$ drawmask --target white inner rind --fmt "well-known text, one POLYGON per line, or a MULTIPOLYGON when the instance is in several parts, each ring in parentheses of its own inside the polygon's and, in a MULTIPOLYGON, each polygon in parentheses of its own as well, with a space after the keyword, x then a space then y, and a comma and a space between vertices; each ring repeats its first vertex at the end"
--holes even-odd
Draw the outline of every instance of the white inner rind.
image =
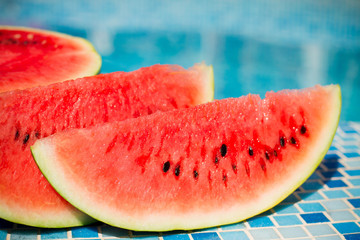
POLYGON ((331 86, 327 89, 332 92, 330 102, 331 109, 322 117, 325 119, 317 139, 313 141, 313 147, 305 155, 304 160, 301 165, 299 163, 297 171, 304 174, 293 174, 289 173, 285 181, 275 187, 271 188, 257 199, 253 199, 246 204, 240 203, 227 208, 219 208, 209 212, 199 212, 195 210, 191 213, 182 214, 182 213, 164 215, 155 213, 139 218, 139 216, 132 216, 108 207, 101 203, 94 203, 91 198, 91 193, 87 192, 79 187, 75 182, 71 182, 66 175, 67 171, 59 163, 62 159, 57 159, 51 137, 47 139, 37 141, 31 149, 40 168, 49 181, 60 194, 66 199, 75 204, 79 208, 93 217, 111 225, 118 226, 129 229, 147 231, 164 231, 178 229, 194 229, 226 224, 237 222, 251 217, 267 210, 279 203, 301 185, 313 172, 320 163, 330 146, 336 131, 340 115, 341 103, 341 95, 339 86, 331 86))

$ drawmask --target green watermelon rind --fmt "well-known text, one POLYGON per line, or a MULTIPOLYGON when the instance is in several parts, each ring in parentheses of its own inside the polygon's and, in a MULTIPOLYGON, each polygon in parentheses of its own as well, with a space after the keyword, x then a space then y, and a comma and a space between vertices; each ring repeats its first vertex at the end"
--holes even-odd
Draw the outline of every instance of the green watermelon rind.
MULTIPOLYGON (((68 212, 60 214, 57 212, 55 212, 47 218, 42 217, 40 221, 37 215, 30 216, 26 219, 20 214, 15 214, 11 212, 6 209, 0 209, 4 218, 5 219, 12 222, 25 224, 25 222, 31 223, 31 226, 34 226, 42 228, 58 228, 77 227, 91 224, 97 222, 97 221, 79 210, 80 211, 74 212, 68 212)), ((19 212, 23 211, 26 212, 26 209, 19 209, 18 208, 19 212)))
POLYGON ((74 79, 82 77, 97 75, 100 71, 101 70, 102 60, 100 55, 96 50, 94 46, 87 40, 83 38, 70 35, 63 33, 47 30, 41 29, 22 26, 0 25, 0 29, 13 30, 18 30, 36 33, 41 33, 52 36, 55 36, 75 42, 82 46, 84 51, 88 56, 89 58, 93 58, 92 65, 88 66, 87 67, 85 71, 78 72, 78 73, 68 77, 68 78, 63 80, 65 80, 74 79))
MULTIPOLYGON (((292 174, 290 181, 284 182, 283 188, 275 187, 265 195, 261 196, 257 199, 251 202, 248 207, 240 210, 239 206, 231 207, 225 210, 223 209, 216 210, 218 219, 213 219, 206 215, 201 216, 202 222, 194 222, 189 215, 186 222, 179 222, 175 219, 164 223, 161 225, 149 222, 145 225, 138 224, 135 219, 131 218, 126 221, 122 221, 121 227, 134 230, 149 231, 166 231, 180 229, 197 229, 238 222, 247 219, 272 208, 282 201, 306 181, 310 175, 314 172, 321 162, 328 150, 331 144, 336 132, 340 117, 341 105, 341 93, 339 84, 326 87, 332 94, 332 103, 333 108, 324 117, 329 120, 324 125, 320 134, 312 151, 307 153, 304 164, 296 171, 302 174, 292 174), (244 217, 239 217, 234 211, 240 211, 244 217), (321 148, 321 151, 316 150, 321 148)), ((55 183, 57 179, 66 179, 57 171, 55 165, 56 161, 52 162, 52 158, 56 158, 54 154, 54 147, 51 142, 45 143, 40 140, 35 143, 31 148, 35 159, 39 167, 44 175, 59 193, 66 199, 71 201, 72 196, 64 194, 61 188, 69 186, 69 183, 55 183)), ((106 220, 108 224, 112 225, 111 219, 117 217, 113 216, 108 216, 106 220)), ((87 209, 82 206, 82 210, 86 213, 87 209)), ((93 215, 94 219, 97 216, 93 215)))

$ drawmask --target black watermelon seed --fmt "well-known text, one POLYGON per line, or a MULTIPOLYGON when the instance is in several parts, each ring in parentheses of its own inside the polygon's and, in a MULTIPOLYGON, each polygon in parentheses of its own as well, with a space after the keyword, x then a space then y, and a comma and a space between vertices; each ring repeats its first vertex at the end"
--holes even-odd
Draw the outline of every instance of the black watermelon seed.
POLYGON ((280 137, 280 144, 283 148, 285 145, 285 141, 284 137, 280 137))
POLYGON ((290 141, 292 145, 293 143, 295 146, 296 142, 296 141, 294 137, 291 137, 290 141))
POLYGON ((168 161, 163 164, 163 168, 162 169, 165 174, 170 168, 170 162, 168 161))
POLYGON ((177 165, 175 168, 174 174, 176 175, 174 176, 179 176, 180 174, 180 165, 177 165))
POLYGON ((277 157, 277 153, 275 149, 273 153, 275 157, 277 157))
POLYGON ((28 134, 26 134, 23 140, 23 144, 25 145, 28 141, 30 137, 30 135, 28 134))
POLYGON ((14 139, 16 140, 20 137, 20 133, 19 130, 16 130, 15 137, 14 139))
POLYGON ((252 147, 249 147, 248 151, 250 156, 253 156, 253 151, 252 147))
POLYGON ((224 172, 223 174, 223 178, 221 179, 225 182, 227 182, 227 176, 224 172))
POLYGON ((194 178, 197 179, 198 179, 199 174, 196 169, 195 171, 194 169, 193 174, 194 178))
POLYGON ((268 161, 270 159, 268 151, 265 151, 265 157, 268 161))
POLYGON ((223 143, 220 149, 221 155, 223 158, 227 153, 227 146, 224 144, 223 143))
POLYGON ((305 134, 307 130, 305 126, 303 124, 300 130, 300 133, 303 134, 305 134))
POLYGON ((216 164, 220 163, 219 162, 219 160, 217 156, 216 155, 214 162, 216 164))
POLYGON ((232 164, 232 168, 235 174, 236 172, 237 174, 237 168, 236 164, 232 164))

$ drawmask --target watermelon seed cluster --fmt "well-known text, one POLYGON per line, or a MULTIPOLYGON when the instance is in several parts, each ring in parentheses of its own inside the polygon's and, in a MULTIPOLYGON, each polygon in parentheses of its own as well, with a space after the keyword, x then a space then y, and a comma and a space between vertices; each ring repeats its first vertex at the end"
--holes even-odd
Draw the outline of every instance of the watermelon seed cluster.
POLYGON ((22 46, 26 47, 31 45, 45 47, 50 48, 48 47, 53 48, 55 49, 59 47, 56 43, 55 45, 49 42, 47 39, 40 35, 35 35, 31 33, 27 34, 28 33, 16 33, 14 34, 12 30, 10 33, 3 33, 5 32, 0 33, 0 45, 6 46, 13 45, 22 46))
MULTIPOLYGON (((272 147, 260 143, 258 133, 254 131, 252 140, 245 141, 240 145, 247 146, 245 148, 249 158, 243 161, 242 163, 246 176, 251 177, 253 162, 256 162, 263 172, 267 172, 267 162, 272 163, 275 158, 282 162, 282 149, 285 149, 287 144, 299 148, 300 144, 299 138, 295 135, 299 134, 304 136, 308 136, 308 131, 305 125, 305 120, 302 109, 300 113, 303 119, 301 124, 297 124, 294 118, 292 116, 287 122, 283 117, 282 121, 285 126, 287 126, 286 122, 289 123, 291 131, 288 137, 281 129, 279 132, 278 142, 272 147)), ((231 163, 231 169, 236 175, 238 172, 238 163, 234 158, 233 154, 229 154, 229 148, 231 152, 231 148, 235 147, 236 137, 235 134, 228 142, 224 142, 219 145, 219 147, 215 148, 213 154, 213 163, 216 168, 220 168, 221 164, 221 161, 232 158, 231 163)), ((181 173, 181 159, 179 162, 175 163, 173 168, 170 160, 169 160, 162 163, 162 173, 168 173, 171 169, 177 180, 181 173)), ((229 175, 226 169, 220 169, 221 179, 226 187, 228 183, 229 175)), ((196 164, 192 171, 192 176, 195 181, 199 179, 200 173, 197 165, 196 164)), ((209 169, 207 176, 210 185, 213 180, 213 172, 209 169)), ((200 150, 200 154, 204 159, 206 155, 206 150, 203 146, 200 150)), ((189 144, 186 152, 186 157, 189 157, 189 146, 191 146, 191 138, 189 138, 189 144)))
MULTIPOLYGON (((261 168, 265 173, 266 169, 266 164, 265 160, 271 162, 273 161, 271 157, 278 157, 281 149, 286 147, 286 142, 298 147, 298 142, 293 135, 289 138, 286 138, 284 134, 280 131, 279 141, 279 145, 275 146, 272 150, 270 150, 260 144, 261 146, 257 147, 251 146, 248 147, 248 153, 251 158, 255 157, 256 148, 257 149, 265 148, 264 155, 265 159, 262 157, 259 158, 259 163, 261 168)), ((224 142, 217 151, 219 151, 215 155, 214 159, 214 163, 217 168, 219 165, 220 159, 226 157, 228 151, 228 147, 224 142)), ((162 166, 162 170, 165 174, 170 170, 171 166, 170 161, 165 161, 162 166)), ((249 165, 249 161, 247 160, 243 163, 245 172, 248 177, 250 177, 251 170, 249 165)), ((177 163, 174 168, 173 172, 176 177, 180 177, 181 168, 180 163, 177 163)), ((303 125, 297 128, 302 136, 307 132, 306 127, 303 125)), ((222 173, 222 180, 227 186, 228 176, 225 170, 222 173)), ((193 177, 196 181, 199 177, 199 170, 195 167, 193 171, 193 177)), ((238 170, 236 162, 232 162, 231 167, 236 175, 238 170)), ((209 170, 208 177, 209 182, 212 180, 211 173, 209 170)))
POLYGON ((16 128, 14 136, 14 141, 16 141, 20 140, 22 145, 22 148, 25 149, 28 144, 32 144, 35 140, 40 138, 40 133, 37 128, 33 131, 28 130, 26 131, 25 132, 23 136, 22 136, 20 124, 18 122, 16 125, 16 128), (32 135, 33 133, 33 137, 32 135))

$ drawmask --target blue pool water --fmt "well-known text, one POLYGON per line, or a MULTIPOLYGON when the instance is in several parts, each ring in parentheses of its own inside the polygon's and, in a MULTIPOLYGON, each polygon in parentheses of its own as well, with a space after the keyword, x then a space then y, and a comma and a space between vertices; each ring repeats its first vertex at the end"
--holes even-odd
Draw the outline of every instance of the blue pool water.
POLYGON ((257 93, 264 97, 265 91, 289 88, 302 88, 320 84, 340 84, 342 89, 343 105, 341 119, 347 121, 360 121, 360 1, 352 1, 293 1, 289 2, 280 0, 271 2, 258 0, 252 2, 203 0, 199 1, 153 1, 137 0, 117 1, 113 0, 97 1, 39 1, 15 1, 0 1, 0 24, 20 25, 45 28, 87 38, 92 42, 103 58, 102 72, 127 71, 158 63, 179 64, 187 68, 197 62, 203 62, 213 65, 215 77, 215 98, 236 97, 250 93, 257 93))

